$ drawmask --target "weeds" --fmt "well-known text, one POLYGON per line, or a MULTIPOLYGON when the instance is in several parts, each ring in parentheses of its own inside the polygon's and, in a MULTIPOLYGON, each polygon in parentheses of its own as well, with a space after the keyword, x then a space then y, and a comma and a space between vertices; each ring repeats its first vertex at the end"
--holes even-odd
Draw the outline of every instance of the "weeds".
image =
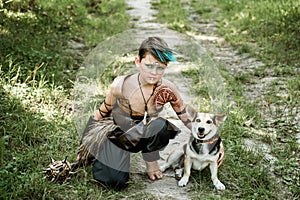
POLYGON ((0 60, 2 64, 2 70, 7 71, 9 67, 7 61, 12 57, 15 64, 26 67, 20 67, 21 73, 25 77, 18 77, 23 82, 28 76, 28 70, 31 71, 37 66, 43 66, 38 70, 45 75, 46 81, 55 78, 57 84, 66 84, 66 81, 60 81, 74 78, 74 74, 84 58, 84 53, 101 41, 110 36, 123 31, 128 27, 128 17, 125 13, 126 5, 123 1, 94 1, 84 0, 86 1, 75 0, 59 1, 56 0, 52 1, 30 1, 26 2, 18 1, 6 1, 2 3, 1 8, 0 16, 3 20, 0 26, 2 44, 0 47, 0 60), (78 54, 78 49, 73 49, 69 46, 71 41, 75 41, 77 45, 81 45, 84 49, 80 49, 83 53, 78 54))
POLYGON ((153 8, 154 8, 159 11, 158 12, 157 17, 159 22, 162 23, 166 23, 168 27, 169 28, 175 30, 179 32, 184 32, 190 30, 191 28, 189 25, 188 17, 188 13, 184 8, 186 4, 182 1, 178 0, 160 0, 160 1, 152 3, 153 8))
POLYGON ((0 199, 80 199, 88 196, 92 199, 117 195, 106 192, 90 181, 90 174, 81 170, 77 175, 81 182, 75 180, 69 184, 61 185, 52 184, 47 180, 43 178, 42 169, 50 163, 50 156, 58 160, 68 156, 68 160, 73 161, 75 158, 79 139, 72 120, 71 88, 76 72, 83 60, 86 53, 99 42, 110 36, 122 31, 128 27, 128 17, 125 13, 126 5, 123 1, 81 1, 77 0, 57 1, 35 1, 0 1, 0 16, 1 20, 0 29, 1 40, 0 53, 0 131, 1 135, 0 146, 0 162, 1 190, 0 199), (118 18, 118 25, 116 28, 116 18, 118 18))
MULTIPOLYGON (((180 10, 185 14, 180 17, 193 19, 185 22, 186 26, 192 27, 192 23, 202 22, 203 19, 214 19, 218 24, 218 33, 232 44, 240 54, 247 53, 263 61, 266 65, 255 69, 254 72, 241 71, 233 75, 228 74, 225 69, 219 68, 227 83, 228 96, 236 103, 228 111, 228 117, 222 131, 222 136, 226 149, 226 157, 219 176, 229 184, 226 191, 221 194, 211 191, 209 195, 195 192, 201 190, 211 190, 205 186, 209 184, 209 180, 202 179, 208 174, 200 175, 195 174, 195 184, 193 189, 195 198, 212 198, 221 197, 233 199, 283 199, 290 198, 295 199, 299 198, 299 155, 299 143, 297 143, 296 135, 299 131, 299 102, 295 99, 299 99, 299 44, 299 19, 300 15, 299 8, 300 2, 291 0, 283 1, 274 1, 270 0, 262 1, 254 0, 250 1, 215 0, 211 1, 182 1, 184 6, 168 6, 167 1, 159 1, 155 4, 155 8, 163 10, 164 15, 158 15, 159 20, 164 22, 171 26, 174 18, 167 18, 180 10), (264 158, 264 153, 256 154, 245 149, 244 141, 246 138, 266 142, 269 146, 271 155, 276 157, 276 161, 271 164, 269 160, 264 158), (250 89, 251 84, 258 84, 259 79, 271 76, 275 78, 265 83, 265 89, 261 97, 257 97, 253 102, 246 94, 250 89)), ((195 92, 201 96, 206 96, 210 89, 201 76, 204 73, 195 73, 195 71, 188 71, 183 74, 194 80, 195 92)), ((203 35, 203 31, 193 28, 188 28, 181 31, 193 31, 203 35)))
MULTIPOLYGON (((155 199, 152 195, 135 192, 144 187, 140 179, 133 179, 130 187, 121 193, 99 187, 92 180, 90 167, 79 171, 64 185, 52 184, 43 178, 42 170, 50 161, 50 156, 58 160, 68 156, 68 160, 74 160, 79 140, 72 119, 73 108, 70 104, 72 82, 86 52, 100 42, 110 36, 122 31, 128 27, 128 17, 125 13, 126 6, 123 0, 101 1, 86 0, 46 1, 38 0, 34 1, 0 1, 0 16, 2 20, 0 26, 1 43, 0 50, 0 164, 1 188, 0 199, 146 199, 155 199)), ((300 195, 299 190, 299 145, 296 141, 295 133, 300 133, 297 118, 299 111, 299 95, 300 87, 298 71, 299 63, 299 1, 228 1, 175 1, 161 0, 152 4, 159 11, 157 16, 162 23, 168 23, 170 28, 182 32, 195 30, 191 27, 190 15, 198 15, 217 18, 221 33, 238 48, 240 53, 249 53, 263 59, 268 67, 255 69, 254 74, 239 73, 232 76, 219 66, 220 72, 227 82, 226 90, 236 105, 227 110, 228 117, 221 132, 226 151, 226 156, 219 172, 220 179, 226 184, 227 190, 220 192, 214 191, 207 171, 193 174, 193 183, 190 193, 193 198, 214 199, 218 198, 231 199, 298 199, 300 195), (245 89, 244 85, 251 84, 254 77, 265 77, 271 75, 278 76, 277 80, 268 84, 268 91, 264 96, 266 105, 250 102, 244 95, 245 89), (253 153, 245 148, 244 139, 254 139, 270 144, 270 153, 278 159, 273 164, 266 160, 263 153, 253 153), (272 116, 272 120, 265 120, 267 115, 272 116), (258 130, 266 134, 262 135, 257 134, 258 130), (262 115, 260 111, 266 111, 262 115)), ((203 97, 204 107, 209 109, 209 89, 198 75, 199 71, 192 68, 183 74, 193 79, 194 92, 203 97)), ((124 71, 129 63, 113 63, 111 72, 100 78, 103 83, 111 82, 113 78, 122 72, 118 67, 120 65, 124 71)))

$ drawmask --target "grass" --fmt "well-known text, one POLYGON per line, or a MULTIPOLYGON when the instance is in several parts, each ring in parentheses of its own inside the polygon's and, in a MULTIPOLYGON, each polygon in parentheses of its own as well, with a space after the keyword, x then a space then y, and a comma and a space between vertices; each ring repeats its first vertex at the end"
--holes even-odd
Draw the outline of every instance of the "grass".
POLYGON ((152 7, 158 11, 157 15, 156 16, 160 23, 164 23, 168 26, 167 27, 173 30, 175 30, 179 32, 184 32, 190 30, 190 26, 188 24, 188 17, 189 13, 184 9, 182 9, 185 5, 185 3, 180 0, 159 0, 161 1, 156 1, 152 3, 152 7))
POLYGON ((20 67, 20 80, 25 81, 31 71, 38 66, 39 74, 43 74, 47 80, 51 80, 54 76, 56 84, 66 84, 71 82, 62 81, 72 79, 85 56, 81 54, 77 54, 79 46, 86 52, 100 42, 108 37, 125 30, 128 26, 128 17, 125 13, 126 5, 124 1, 91 1, 71 0, 61 1, 54 0, 50 1, 31 1, 27 2, 19 1, 7 1, 3 2, 0 14, 3 21, 0 26, 2 44, 0 48, 1 54, 0 60, 4 71, 8 71, 9 61, 20 66, 24 65, 27 67, 20 67), (77 46, 74 47, 69 44, 74 41, 77 46))
POLYGON ((1 41, 0 52, 0 91, 1 95, 0 114, 0 126, 1 138, 0 142, 1 186, 1 192, 0 199, 81 199, 114 198, 111 196, 123 196, 110 191, 106 191, 90 180, 92 179, 90 169, 83 170, 76 175, 77 177, 65 185, 51 184, 47 179, 43 179, 42 169, 50 163, 50 156, 58 160, 68 156, 68 160, 75 160, 76 150, 78 146, 78 135, 72 120, 73 109, 72 104, 72 88, 76 73, 86 54, 100 42, 109 37, 127 29, 128 25, 128 19, 125 2, 120 0, 110 1, 69 0, 63 1, 40 1, 0 1, 0 16, 1 20, 0 29, 1 41), (116 19, 118 19, 118 26, 116 27, 116 19))
MULTIPOLYGON (((90 167, 79 171, 66 183, 62 185, 50 183, 47 179, 43 179, 42 169, 50 163, 50 156, 58 160, 68 156, 68 160, 74 160, 79 142, 79 137, 72 120, 74 109, 72 105, 72 90, 75 76, 86 54, 100 42, 128 28, 128 19, 125 2, 120 0, 100 1, 90 0, 40 1, 0 1, 0 36, 1 40, 0 53, 0 166, 1 188, 0 199, 157 199, 152 195, 140 192, 144 187, 143 178, 135 177, 131 180, 129 188, 121 192, 104 189, 93 182, 90 167)), ((209 171, 205 170, 201 173, 193 172, 192 186, 189 192, 193 199, 298 199, 300 195, 299 170, 299 146, 296 142, 295 133, 299 133, 300 126, 295 122, 299 107, 300 78, 297 69, 299 65, 299 36, 299 1, 231 1, 227 0, 195 1, 175 1, 161 0, 153 2, 153 7, 159 11, 157 15, 159 22, 167 24, 169 28, 184 33, 188 31, 199 32, 193 26, 192 16, 217 20, 220 33, 242 53, 248 53, 263 60, 266 65, 258 68, 252 73, 229 74, 220 63, 216 66, 226 83, 226 97, 235 102, 234 108, 225 108, 228 117, 222 129, 222 136, 226 149, 226 156, 219 174, 220 178, 228 188, 222 192, 214 190, 209 177, 209 171), (250 101, 244 94, 248 86, 255 83, 256 78, 277 77, 267 84, 264 96, 265 105, 250 101), (265 153, 249 151, 245 148, 245 139, 249 139, 270 145, 270 154, 278 158, 273 163, 266 159, 265 153)), ((211 94, 209 88, 212 84, 202 79, 207 70, 191 68, 183 73, 190 78, 196 86, 193 91, 203 98, 203 109, 213 109, 209 103, 211 94), (203 76, 199 78, 199 70, 203 76)), ((112 72, 107 71, 106 76, 101 77, 101 82, 110 83, 117 74, 122 73, 128 63, 113 63, 112 72)), ((99 100, 104 97, 100 95, 99 100)))
POLYGON ((220 12, 211 13, 216 17, 219 22, 219 33, 225 37, 234 46, 242 52, 251 53, 266 63, 271 66, 279 66, 284 68, 290 66, 299 67, 299 60, 298 56, 300 51, 299 46, 300 39, 298 35, 299 31, 299 18, 300 20, 299 9, 300 1, 286 0, 288 1, 258 1, 254 0, 250 1, 233 1, 227 0, 223 1, 212 1, 212 4, 204 2, 194 1, 193 7, 201 7, 203 4, 207 6, 213 6, 217 4, 220 12))
MULTIPOLYGON (((299 86, 299 36, 299 1, 254 1, 234 1, 230 0, 196 1, 177 1, 181 4, 171 4, 167 1, 160 0, 155 3, 154 7, 159 10, 158 21, 167 24, 170 28, 182 32, 193 32, 197 34, 206 34, 201 30, 196 28, 192 24, 201 23, 208 19, 213 19, 217 22, 218 30, 217 34, 223 37, 235 47, 240 54, 247 54, 263 61, 265 65, 257 68, 252 72, 242 71, 231 76, 220 62, 217 70, 225 77, 227 97, 235 102, 235 106, 228 110, 228 118, 222 130, 227 155, 221 168, 220 179, 228 184, 225 192, 219 193, 211 190, 211 185, 208 171, 203 174, 194 174, 193 198, 208 199, 222 198, 227 199, 296 199, 300 197, 299 184, 299 156, 300 151, 295 134, 299 132, 299 124, 296 119, 299 112, 299 86), (261 78, 275 77, 272 81, 267 82, 263 95, 254 101, 250 101, 249 97, 245 96, 245 92, 261 78), (269 153, 278 159, 273 163, 264 157, 266 153, 262 152, 258 153, 246 150, 244 141, 247 139, 257 141, 257 147, 260 142, 269 144, 269 153), (180 27, 187 27, 183 30, 171 25, 177 21, 185 23, 180 27), (184 13, 175 18, 169 17, 177 13, 184 13), (204 194, 198 191, 207 191, 204 194)), ((204 81, 209 80, 200 69, 194 69, 185 70, 184 75, 192 79, 195 86, 192 91, 202 97, 209 95, 209 84, 204 81)), ((207 109, 207 101, 203 101, 199 109, 207 109)), ((208 66, 213 66, 212 61, 208 66)))

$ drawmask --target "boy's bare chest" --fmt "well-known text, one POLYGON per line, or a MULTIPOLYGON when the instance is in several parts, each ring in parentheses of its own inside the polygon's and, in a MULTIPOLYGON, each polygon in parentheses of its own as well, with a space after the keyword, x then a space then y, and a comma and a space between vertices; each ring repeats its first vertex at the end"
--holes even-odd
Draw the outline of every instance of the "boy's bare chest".
POLYGON ((128 100, 128 102, 133 110, 143 113, 145 110, 145 104, 147 104, 148 108, 148 110, 151 103, 151 99, 153 98, 153 87, 141 87, 137 84, 136 84, 129 82, 125 82, 123 86, 123 94, 124 98, 128 100))

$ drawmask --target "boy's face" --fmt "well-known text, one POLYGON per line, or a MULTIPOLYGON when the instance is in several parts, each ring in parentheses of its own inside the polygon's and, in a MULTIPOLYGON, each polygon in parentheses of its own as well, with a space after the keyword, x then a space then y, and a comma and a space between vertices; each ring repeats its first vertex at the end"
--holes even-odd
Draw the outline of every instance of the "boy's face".
POLYGON ((142 60, 136 57, 135 62, 140 72, 140 75, 144 82, 146 82, 146 84, 153 84, 158 83, 161 79, 164 73, 164 71, 167 66, 161 62, 155 59, 152 55, 148 53, 142 60))

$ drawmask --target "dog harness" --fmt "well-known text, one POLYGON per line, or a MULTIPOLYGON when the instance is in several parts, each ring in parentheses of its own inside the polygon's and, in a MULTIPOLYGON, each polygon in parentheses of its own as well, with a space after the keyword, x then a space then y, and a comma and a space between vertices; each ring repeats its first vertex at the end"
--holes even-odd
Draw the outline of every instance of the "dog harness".
POLYGON ((220 144, 222 140, 218 134, 217 133, 214 137, 208 140, 202 140, 194 139, 190 145, 190 148, 194 151, 199 154, 202 154, 203 152, 203 144, 208 144, 209 154, 213 154, 211 153, 215 152, 214 155, 215 155, 219 152, 220 148, 220 144))

